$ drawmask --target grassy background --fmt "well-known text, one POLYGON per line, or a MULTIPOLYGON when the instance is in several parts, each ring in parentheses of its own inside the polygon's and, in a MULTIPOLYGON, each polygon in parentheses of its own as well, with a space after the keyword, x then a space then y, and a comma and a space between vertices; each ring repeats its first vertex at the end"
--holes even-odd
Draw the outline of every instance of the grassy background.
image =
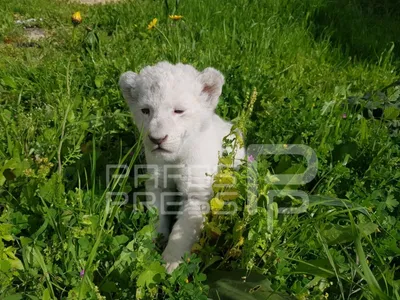
MULTIPOLYGON (((399 211, 399 87, 384 88, 398 80, 400 21, 398 5, 389 1, 271 1, 267 0, 197 1, 129 1, 103 6, 85 6, 50 0, 3 0, 0 9, 3 20, 0 26, 0 160, 0 295, 5 299, 101 299, 161 298, 184 299, 234 299, 230 292, 240 298, 265 299, 273 290, 282 293, 270 299, 399 299, 399 280, 398 276, 400 224, 397 218, 399 211), (271 220, 264 202, 267 190, 287 188, 262 182, 259 191, 260 209, 252 219, 243 213, 230 219, 210 217, 207 229, 195 255, 171 276, 167 276, 162 268, 159 249, 152 242, 155 213, 143 210, 135 211, 131 205, 111 206, 106 197, 105 165, 125 161, 131 164, 143 162, 138 138, 117 85, 119 75, 129 69, 135 71, 161 60, 189 63, 200 69, 211 65, 225 74, 226 82, 217 112, 226 119, 235 119, 244 109, 244 104, 255 87, 257 95, 252 116, 246 119, 247 144, 271 143, 306 144, 316 151, 319 161, 317 178, 305 186, 296 187, 310 194, 311 204, 306 213, 299 215, 277 215, 271 220), (32 25, 45 29, 48 38, 30 44, 23 35, 23 28, 13 21, 30 18, 44 19, 32 25), (80 10, 84 21, 75 28, 71 23, 71 14, 80 10), (173 21, 168 18, 169 13, 184 15, 183 20, 173 21), (148 30, 147 25, 154 18, 159 19, 155 29, 148 30), (248 276, 248 282, 243 284, 242 276, 248 276), (269 222, 274 222, 273 230, 268 229, 269 222)), ((260 178, 269 173, 301 172, 306 165, 296 157, 268 156, 258 160, 260 178)), ((135 192, 132 176, 114 184, 113 191, 135 192)), ((243 170, 236 174, 241 197, 235 201, 243 208, 245 174, 243 170)))

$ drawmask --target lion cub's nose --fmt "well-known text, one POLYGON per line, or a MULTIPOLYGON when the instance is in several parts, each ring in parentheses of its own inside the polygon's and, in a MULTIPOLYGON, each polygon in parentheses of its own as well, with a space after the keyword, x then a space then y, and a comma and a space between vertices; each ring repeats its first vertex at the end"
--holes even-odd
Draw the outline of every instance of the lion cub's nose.
POLYGON ((167 139, 168 135, 164 135, 166 136, 162 138, 155 138, 151 136, 149 136, 149 138, 151 141, 152 142, 155 144, 160 145, 167 139))

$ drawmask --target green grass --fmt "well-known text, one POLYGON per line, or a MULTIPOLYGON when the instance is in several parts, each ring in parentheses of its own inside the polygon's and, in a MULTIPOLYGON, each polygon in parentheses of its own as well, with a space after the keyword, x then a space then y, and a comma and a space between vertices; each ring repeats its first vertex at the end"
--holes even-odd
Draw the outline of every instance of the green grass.
POLYGON ((0 10, 3 19, 0 30, 0 299, 208 299, 357 299, 400 299, 399 257, 400 239, 399 205, 400 153, 399 86, 386 87, 397 80, 399 62, 398 7, 389 2, 341 1, 328 2, 317 0, 298 1, 246 0, 218 1, 163 1, 137 0, 102 6, 85 6, 50 0, 3 0, 0 10), (259 205, 254 216, 246 212, 247 174, 252 171, 245 168, 233 173, 237 180, 239 214, 227 217, 210 215, 194 254, 170 276, 164 272, 159 247, 153 243, 156 214, 130 202, 123 206, 113 205, 107 195, 109 191, 137 192, 144 188, 134 186, 134 176, 116 179, 106 186, 106 166, 123 162, 130 165, 143 163, 139 133, 132 125, 129 112, 118 89, 118 77, 126 70, 139 71, 142 67, 163 60, 189 63, 200 69, 211 66, 220 70, 227 78, 217 112, 226 119, 234 119, 244 112, 250 98, 255 101, 251 116, 244 113, 241 126, 247 131, 245 144, 305 144, 316 152, 319 164, 316 178, 302 186, 272 184, 265 180, 266 174, 302 173, 307 164, 297 156, 261 156, 257 158, 258 194, 255 199, 259 205), (309 194, 310 203, 306 212, 293 215, 277 214, 277 208, 299 203, 297 199, 282 197, 271 206, 268 191, 297 188, 309 194), (14 18, 44 18, 36 24, 47 31, 48 38, 29 45, 14 18), (74 29, 70 16, 79 9, 84 21, 74 29), (147 25, 154 18, 159 19, 156 28, 147 31, 147 25), (185 17, 178 21, 168 20, 168 14, 179 14, 185 17))

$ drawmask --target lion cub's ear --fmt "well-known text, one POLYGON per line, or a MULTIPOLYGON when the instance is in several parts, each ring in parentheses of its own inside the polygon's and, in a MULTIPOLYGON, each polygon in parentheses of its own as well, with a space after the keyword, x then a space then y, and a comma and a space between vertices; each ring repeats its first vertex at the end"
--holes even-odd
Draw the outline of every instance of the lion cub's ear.
POLYGON ((201 97, 204 97, 208 107, 213 110, 217 107, 219 96, 221 95, 224 82, 224 76, 217 70, 210 67, 205 69, 200 73, 198 78, 202 86, 201 97))
POLYGON ((127 71, 120 76, 119 83, 120 88, 124 98, 125 99, 127 103, 131 103, 135 101, 137 97, 136 94, 137 94, 135 91, 137 87, 138 75, 135 73, 131 71, 127 71))

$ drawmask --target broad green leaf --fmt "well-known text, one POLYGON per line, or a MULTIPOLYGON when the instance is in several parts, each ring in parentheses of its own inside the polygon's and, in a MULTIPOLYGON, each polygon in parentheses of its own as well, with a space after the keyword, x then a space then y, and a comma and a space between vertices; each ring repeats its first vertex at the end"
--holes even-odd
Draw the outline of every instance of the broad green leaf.
POLYGON ((67 117, 67 121, 70 123, 73 123, 75 120, 75 115, 73 111, 74 110, 69 110, 68 113, 67 117))
POLYGON ((351 231, 350 229, 349 231, 349 226, 342 226, 335 224, 329 224, 321 231, 321 235, 328 245, 332 245, 349 242, 353 241, 354 237, 351 231))
POLYGON ((207 276, 203 273, 202 273, 197 276, 197 280, 201 282, 201 281, 205 281, 207 278, 207 276))
POLYGON ((0 223, 0 238, 1 238, 8 241, 14 240, 13 239, 11 235, 11 239, 9 239, 11 231, 12 231, 13 225, 11 224, 0 223))
POLYGON ((331 100, 333 101, 325 102, 321 110, 321 115, 322 115, 326 114, 330 112, 335 103, 335 101, 331 100))
POLYGON ((377 231, 377 230, 379 226, 376 224, 372 222, 367 222, 369 223, 362 223, 357 225, 357 226, 362 234, 365 236, 367 236, 377 231))
POLYGON ((17 258, 14 259, 10 260, 9 260, 11 264, 11 267, 17 270, 24 270, 24 267, 21 261, 17 258))
POLYGON ((97 88, 101 88, 103 86, 104 80, 105 79, 104 76, 96 76, 95 80, 95 84, 97 88))
POLYGON ((0 236, 0 238, 4 240, 5 241, 10 241, 14 240, 13 236, 8 234, 0 236))
POLYGON ((50 290, 48 288, 44 290, 42 300, 53 300, 51 299, 50 290))
POLYGON ((113 237, 113 243, 115 243, 117 245, 124 244, 129 241, 129 238, 125 235, 118 235, 113 237))
POLYGON ((0 176, 0 187, 3 186, 6 180, 6 178, 1 171, 0 176))
POLYGON ((82 236, 84 237, 79 238, 78 243, 80 247, 80 250, 85 252, 89 252, 92 246, 92 244, 88 238, 87 236, 82 236))
POLYGON ((33 239, 37 239, 46 229, 48 225, 48 217, 47 219, 46 217, 44 222, 38 230, 31 236, 33 239))
POLYGON ((59 173, 54 173, 48 181, 43 184, 39 187, 39 194, 46 202, 51 203, 58 202, 62 201, 64 192, 64 186, 58 174, 59 173))
POLYGON ((19 300, 24 299, 23 294, 19 293, 17 294, 15 294, 7 296, 1 299, 4 300, 19 300))
POLYGON ((4 259, 1 256, 0 259, 1 257, 0 262, 0 272, 5 273, 9 272, 9 271, 11 268, 11 264, 8 260, 4 259))
POLYGON ((154 227, 151 225, 145 225, 137 234, 138 236, 143 237, 152 238, 155 234, 154 227))
POLYGON ((327 196, 317 195, 309 195, 309 207, 318 206, 316 205, 332 206, 339 207, 352 208, 366 215, 368 215, 369 214, 367 209, 355 203, 348 200, 331 197, 327 196))
POLYGON ((295 299, 282 293, 274 292, 270 286, 270 281, 260 274, 252 273, 246 277, 246 270, 223 271, 215 270, 211 270, 207 275, 207 279, 206 284, 210 285, 210 290, 209 297, 213 299, 236 300, 263 300, 267 299, 272 300, 286 300, 295 299))
MULTIPOLYGON (((363 274, 360 274, 366 281, 368 284, 370 289, 374 295, 375 300, 376 299, 389 300, 390 298, 382 292, 381 286, 379 284, 375 276, 371 270, 367 263, 367 259, 361 243, 361 237, 359 233, 357 233, 357 235, 355 239, 355 250, 359 259, 361 267, 363 274)), ((355 225, 353 221, 353 226, 355 225)), ((360 272, 359 270, 356 271, 360 272)))
POLYGON ((392 120, 397 118, 400 114, 400 110, 397 108, 393 106, 385 108, 384 113, 384 118, 388 120, 392 120))
POLYGON ((159 262, 155 261, 151 263, 149 267, 140 274, 137 280, 137 286, 140 287, 146 287, 144 286, 151 288, 154 284, 158 283, 163 279, 165 278, 165 269, 159 262))
POLYGON ((334 270, 333 272, 332 267, 328 259, 315 259, 317 260, 304 261, 300 261, 296 268, 295 273, 308 274, 321 277, 323 278, 327 278, 334 277, 335 275, 334 270))
MULTIPOLYGON (((321 231, 321 235, 324 239, 328 245, 332 245, 344 243, 353 242, 355 238, 350 226, 343 226, 335 224, 329 224, 321 231)), ((358 225, 359 230, 365 235, 369 235, 377 231, 378 225, 371 222, 363 223, 358 225)))
POLYGON ((4 76, 2 79, 2 81, 4 85, 9 87, 13 89, 16 89, 17 85, 14 79, 10 76, 4 76))
POLYGON ((12 268, 19 270, 23 270, 24 268, 22 263, 19 258, 16 257, 15 253, 17 249, 13 247, 8 247, 2 251, 4 251, 5 252, 2 252, 8 256, 4 257, 8 262, 12 268))
MULTIPOLYGON (((6 170, 10 170, 10 171, 14 170, 18 168, 20 164, 20 161, 14 158, 11 159, 6 161, 5 162, 3 166, 0 166, 0 186, 4 185, 4 184, 7 179, 7 174, 6 170)), ((11 174, 8 175, 9 177, 11 174)), ((8 172, 9 174, 9 171, 8 172)))
POLYGON ((387 208, 391 211, 393 211, 395 207, 397 207, 399 203, 394 197, 393 195, 389 195, 386 200, 386 204, 387 208))

